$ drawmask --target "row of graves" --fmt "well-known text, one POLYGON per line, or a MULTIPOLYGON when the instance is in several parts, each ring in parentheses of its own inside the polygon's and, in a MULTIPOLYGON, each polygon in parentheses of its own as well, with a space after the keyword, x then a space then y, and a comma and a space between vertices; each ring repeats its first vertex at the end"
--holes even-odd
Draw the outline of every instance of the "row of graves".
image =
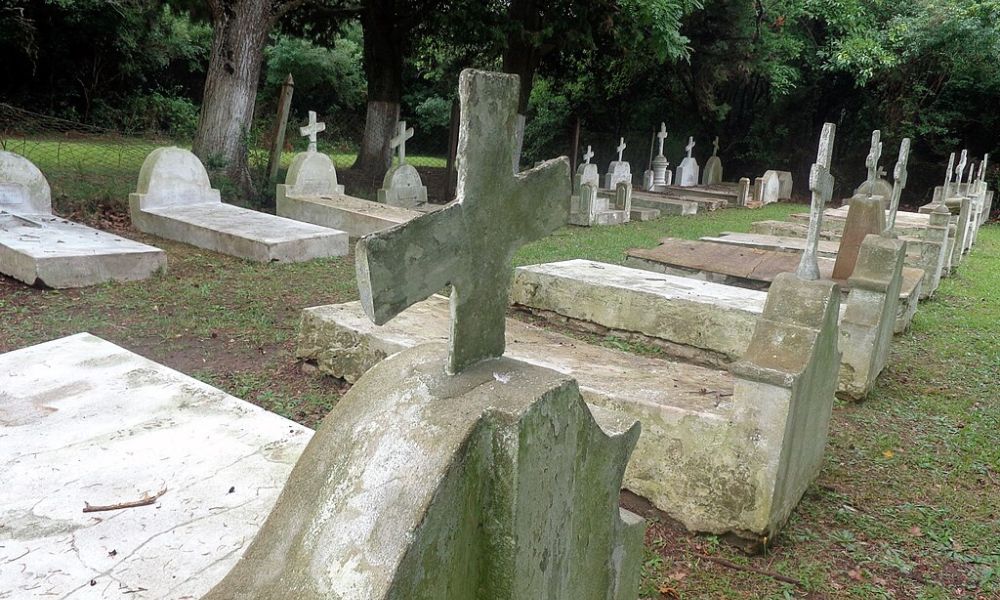
MULTIPOLYGON (((18 598, 300 599, 637 599, 645 522, 618 504, 622 487, 637 493, 692 531, 724 534, 758 548, 774 540, 821 468, 835 395, 862 400, 885 365, 892 336, 971 248, 993 198, 982 176, 964 178, 964 157, 928 206, 912 214, 897 209, 906 180, 906 141, 886 196, 877 192, 880 143, 873 139, 868 181, 844 210, 827 210, 835 183, 829 169, 836 129, 826 124, 810 176, 811 211, 786 223, 765 222, 752 237, 731 235, 628 252, 627 266, 572 260, 511 269, 515 250, 573 221, 575 209, 596 197, 589 167, 572 181, 567 158, 554 159, 517 174, 511 167, 516 137, 517 76, 468 70, 461 75, 457 199, 437 211, 367 202, 344 195, 329 159, 314 148, 297 156, 279 193, 279 211, 299 221, 223 205, 194 155, 174 147, 155 151, 144 165, 137 192, 130 199, 133 222, 140 230, 257 260, 298 260, 346 252, 347 238, 358 238, 355 251, 359 301, 303 309, 296 356, 354 384, 315 432, 85 332, 0 355, 0 583, 0 594, 18 598), (587 343, 546 326, 550 319, 565 327, 614 333, 657 344, 671 357, 656 359, 587 343)), ((163 268, 162 252, 60 221, 29 200, 48 193, 36 169, 4 156, 28 171, 27 184, 6 184, 0 233, 34 239, 31 252, 48 252, 46 227, 143 254, 147 271, 163 268)), ((613 178, 596 194, 616 210, 625 182, 613 178)), ((400 164, 385 181, 406 180, 405 125, 399 131, 400 164)), ((90 273, 82 262, 65 261, 50 271, 90 273)), ((100 259, 106 277, 121 262, 100 259)), ((46 270, 31 281, 56 281, 46 270)))

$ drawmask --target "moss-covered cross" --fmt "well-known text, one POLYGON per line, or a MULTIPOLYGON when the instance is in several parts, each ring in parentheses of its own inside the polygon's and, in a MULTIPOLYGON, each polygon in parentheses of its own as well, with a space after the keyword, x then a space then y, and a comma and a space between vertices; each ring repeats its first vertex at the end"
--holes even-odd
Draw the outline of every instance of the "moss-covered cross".
POLYGON ((816 162, 811 167, 809 182, 809 188, 812 194, 812 199, 806 245, 795 275, 801 279, 808 280, 818 280, 820 275, 817 258, 818 245, 821 228, 823 213, 826 205, 832 196, 834 184, 834 178, 830 172, 836 128, 833 123, 825 123, 820 138, 816 162))
POLYGON ((503 355, 506 310, 512 274, 511 258, 520 246, 544 236, 568 222, 570 194, 569 160, 564 157, 546 162, 526 172, 515 174, 511 168, 517 120, 518 77, 465 69, 460 78, 461 117, 457 158, 458 176, 456 200, 444 208, 395 227, 363 238, 357 245, 357 270, 362 307, 376 324, 383 324, 407 308, 450 285, 451 289, 451 317, 449 371, 457 374, 478 361, 503 355))

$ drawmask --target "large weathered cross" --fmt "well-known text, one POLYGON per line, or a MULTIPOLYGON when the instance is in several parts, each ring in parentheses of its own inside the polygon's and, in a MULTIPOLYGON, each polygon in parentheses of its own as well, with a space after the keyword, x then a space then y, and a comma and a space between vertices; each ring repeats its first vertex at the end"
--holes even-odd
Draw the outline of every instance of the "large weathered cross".
POLYGON ((300 135, 304 136, 308 136, 309 140, 308 147, 308 152, 316 152, 317 148, 317 133, 325 131, 325 123, 321 122, 317 122, 317 115, 315 111, 309 111, 308 116, 309 120, 308 125, 299 128, 300 135))
POLYGON ((621 137, 620 142, 616 149, 618 153, 618 162, 622 162, 623 158, 623 153, 627 146, 623 137, 621 137))
POLYGON ((985 153, 982 161, 980 164, 980 168, 977 177, 977 181, 981 182, 985 181, 986 171, 990 155, 989 153, 985 153))
POLYGON ((689 141, 685 148, 687 152, 687 157, 692 159, 692 153, 695 146, 695 142, 693 136, 689 136, 689 141))
POLYGON ((585 162, 584 164, 590 164, 590 161, 594 156, 595 155, 590 144, 589 146, 588 144, 586 152, 583 155, 585 162))
POLYGON ((879 163, 882 152, 882 144, 880 140, 880 130, 873 130, 871 138, 870 150, 866 160, 866 165, 868 174, 867 179, 868 188, 867 197, 872 197, 875 184, 879 177, 879 163))
POLYGON ((882 235, 890 236, 894 226, 899 203, 902 191, 906 188, 908 172, 907 168, 911 142, 910 138, 904 138, 901 143, 897 162, 894 168, 894 175, 893 186, 889 206, 889 214, 886 220, 886 228, 882 235))
POLYGON ((429 213, 393 228, 366 236, 357 244, 357 271, 361 303, 369 317, 377 324, 383 324, 402 311, 447 286, 451 285, 451 311, 449 373, 458 373, 478 361, 503 355, 506 310, 512 274, 511 260, 516 250, 525 243, 541 238, 568 222, 571 195, 568 158, 563 157, 548 161, 528 171, 515 174, 510 166, 515 147, 519 83, 517 76, 466 69, 460 76, 459 89, 461 112, 457 159, 458 170, 456 200, 441 210, 429 213))
POLYGON ((719 137, 715 136, 713 143, 713 152, 712 156, 714 157, 717 156, 718 151, 719 147, 719 137))
POLYGON ((835 179, 830 172, 836 128, 833 123, 825 123, 820 138, 817 155, 817 160, 810 169, 809 188, 812 193, 812 199, 809 224, 806 245, 796 272, 797 277, 806 280, 817 280, 820 276, 817 259, 818 246, 823 214, 826 205, 832 196, 835 179))
POLYGON ((405 146, 406 141, 414 136, 414 130, 412 127, 407 129, 405 121, 399 121, 397 129, 397 135, 390 140, 390 148, 393 149, 398 148, 399 164, 401 165, 406 163, 405 146))
POLYGON ((664 142, 668 135, 665 125, 665 122, 661 122, 661 127, 659 131, 656 135, 658 139, 658 156, 663 156, 663 150, 664 142))

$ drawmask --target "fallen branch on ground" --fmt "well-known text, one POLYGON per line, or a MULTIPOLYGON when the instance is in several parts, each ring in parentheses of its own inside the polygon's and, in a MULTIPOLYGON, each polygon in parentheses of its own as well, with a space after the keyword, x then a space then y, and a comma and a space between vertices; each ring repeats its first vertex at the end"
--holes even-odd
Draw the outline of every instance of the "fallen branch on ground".
POLYGON ((805 588, 804 584, 800 581, 790 577, 775 572, 758 569, 751 567, 738 564, 725 559, 696 553, 696 557, 712 562, 731 569, 763 575, 774 579, 778 581, 794 585, 800 588, 805 588))
POLYGON ((161 491, 151 497, 147 491, 143 498, 135 501, 126 502, 110 505, 101 505, 93 506, 85 501, 85 507, 82 512, 86 513, 99 512, 147 506, 152 504, 167 492, 166 486, 161 491))

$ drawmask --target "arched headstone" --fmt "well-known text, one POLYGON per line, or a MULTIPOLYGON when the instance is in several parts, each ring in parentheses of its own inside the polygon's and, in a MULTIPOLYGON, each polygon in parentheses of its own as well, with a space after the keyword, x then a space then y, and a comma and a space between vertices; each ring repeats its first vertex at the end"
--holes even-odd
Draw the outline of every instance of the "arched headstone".
POLYGON ((144 210, 183 205, 221 202, 220 192, 212 188, 208 173, 199 159, 190 151, 176 147, 162 147, 154 150, 147 156, 140 170, 136 192, 129 196, 138 203, 137 209, 144 210))
POLYGON ((50 186, 41 171, 28 159, 12 152, 0 151, 0 211, 27 214, 48 214, 52 212, 50 186))

